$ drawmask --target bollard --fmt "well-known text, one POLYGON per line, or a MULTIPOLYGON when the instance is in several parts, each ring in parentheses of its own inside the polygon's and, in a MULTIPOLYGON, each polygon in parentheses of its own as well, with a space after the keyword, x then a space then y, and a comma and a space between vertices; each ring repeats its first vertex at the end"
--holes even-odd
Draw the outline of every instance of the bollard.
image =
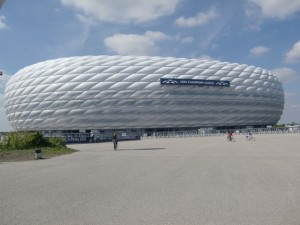
POLYGON ((37 148, 36 150, 35 148, 35 159, 37 160, 38 159, 42 159, 41 153, 41 149, 37 148))

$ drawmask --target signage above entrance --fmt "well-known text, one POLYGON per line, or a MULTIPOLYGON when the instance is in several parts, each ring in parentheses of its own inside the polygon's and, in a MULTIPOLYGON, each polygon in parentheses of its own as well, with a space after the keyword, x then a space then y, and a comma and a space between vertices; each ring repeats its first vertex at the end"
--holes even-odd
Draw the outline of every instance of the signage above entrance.
POLYGON ((192 79, 188 79, 170 78, 160 78, 160 81, 161 85, 190 85, 207 86, 230 87, 230 81, 212 80, 208 80, 192 79))

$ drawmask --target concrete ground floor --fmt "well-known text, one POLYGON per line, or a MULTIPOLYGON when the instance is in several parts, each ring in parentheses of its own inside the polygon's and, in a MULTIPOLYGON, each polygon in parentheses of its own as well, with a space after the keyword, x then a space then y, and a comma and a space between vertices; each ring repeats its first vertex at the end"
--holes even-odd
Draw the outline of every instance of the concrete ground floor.
POLYGON ((118 151, 114 151, 111 142, 101 143, 69 145, 79 151, 73 154, 42 160, 0 163, 0 225, 38 225, 42 224, 55 225, 111 224, 116 225, 126 224, 135 225, 197 225, 201 224, 218 225, 228 224, 233 225, 300 225, 300 134, 265 134, 255 136, 255 141, 246 141, 244 135, 237 135, 234 142, 227 142, 226 136, 210 137, 146 139, 135 141, 119 142, 118 151))

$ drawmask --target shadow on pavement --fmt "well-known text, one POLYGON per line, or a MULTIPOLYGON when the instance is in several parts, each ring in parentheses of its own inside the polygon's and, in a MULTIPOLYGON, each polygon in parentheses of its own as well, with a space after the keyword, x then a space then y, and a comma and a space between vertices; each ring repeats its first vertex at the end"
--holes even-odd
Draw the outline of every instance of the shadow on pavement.
POLYGON ((142 150, 146 151, 151 150, 162 150, 167 148, 140 148, 138 149, 119 149, 116 151, 122 151, 137 150, 142 150))

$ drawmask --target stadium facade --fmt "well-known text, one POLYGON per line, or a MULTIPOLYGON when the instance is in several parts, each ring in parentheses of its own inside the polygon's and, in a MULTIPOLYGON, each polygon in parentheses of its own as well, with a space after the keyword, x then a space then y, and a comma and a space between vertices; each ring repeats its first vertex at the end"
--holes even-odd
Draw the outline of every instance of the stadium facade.
POLYGON ((19 71, 8 81, 5 92, 5 109, 9 121, 15 130, 66 130, 99 129, 136 129, 159 128, 185 128, 247 126, 263 126, 276 124, 282 115, 284 104, 284 97, 282 83, 269 71, 258 67, 225 62, 178 58, 127 56, 84 56, 78 57, 61 58, 42 62, 24 68, 19 71))

